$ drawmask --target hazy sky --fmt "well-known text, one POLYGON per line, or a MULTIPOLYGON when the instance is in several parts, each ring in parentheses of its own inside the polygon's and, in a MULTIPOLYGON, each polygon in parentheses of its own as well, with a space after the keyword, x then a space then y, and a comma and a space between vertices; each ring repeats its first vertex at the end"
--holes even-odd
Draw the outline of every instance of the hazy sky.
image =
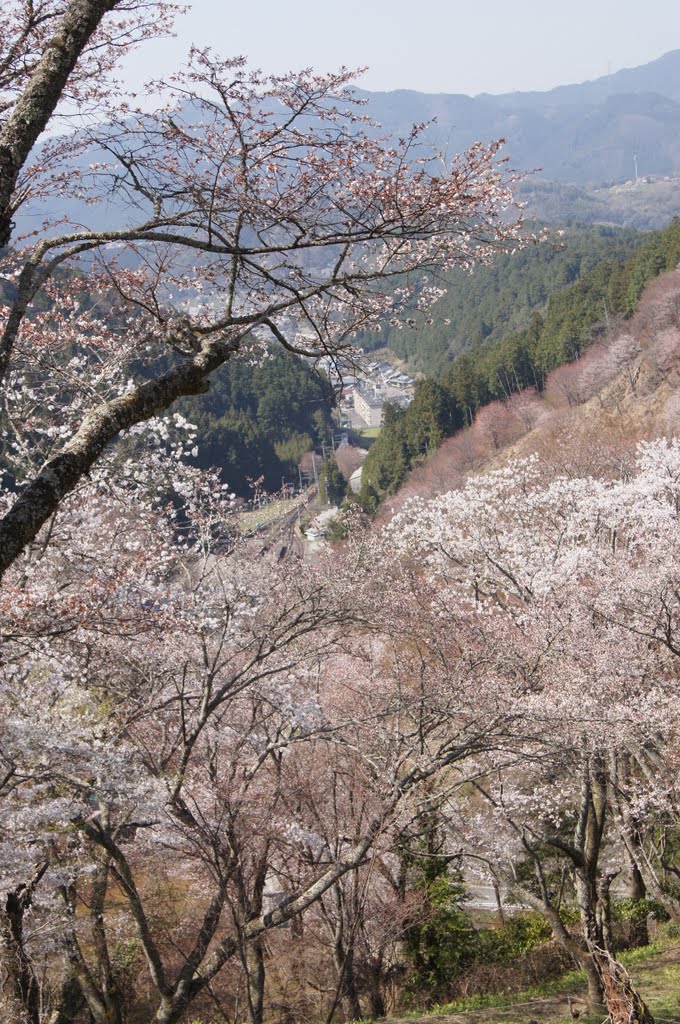
POLYGON ((556 85, 582 81, 648 62, 680 46, 680 0, 466 0, 340 0, 334 4, 324 0, 194 0, 191 11, 178 20, 178 38, 144 46, 128 70, 134 84, 177 66, 191 41, 210 45, 224 56, 247 55, 251 64, 276 73, 311 66, 321 71, 369 65, 361 84, 371 90, 410 88, 428 92, 477 93, 551 88, 556 85))

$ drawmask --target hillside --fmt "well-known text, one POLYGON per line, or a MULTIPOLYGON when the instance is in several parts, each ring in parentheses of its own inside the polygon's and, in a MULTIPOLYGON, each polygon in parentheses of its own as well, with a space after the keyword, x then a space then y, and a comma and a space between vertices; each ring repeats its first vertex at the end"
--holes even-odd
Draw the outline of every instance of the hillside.
POLYGON ((374 512, 385 497, 395 494, 404 481, 407 470, 437 449, 443 440, 473 421, 480 408, 486 418, 493 414, 488 410, 526 404, 521 392, 531 388, 542 395, 547 393, 548 374, 560 367, 567 378, 582 355, 597 342, 612 341, 637 309, 644 286, 662 272, 676 268, 680 260, 680 221, 674 221, 665 231, 647 235, 634 254, 625 260, 605 259, 571 284, 553 291, 543 309, 535 311, 527 327, 461 352, 437 378, 417 382, 413 401, 406 410, 387 406, 381 435, 371 449, 363 468, 360 501, 366 511, 374 512))
POLYGON ((434 95, 402 90, 386 93, 362 93, 372 114, 392 136, 404 136, 412 123, 434 121, 426 135, 427 142, 450 154, 478 140, 506 139, 506 152, 514 168, 535 172, 525 188, 531 214, 542 219, 561 222, 572 218, 648 228, 660 226, 668 215, 668 188, 680 174, 680 50, 675 50, 652 62, 589 82, 562 86, 552 91, 470 96, 440 94, 434 95), (640 185, 640 196, 632 209, 608 189, 628 181, 640 185), (646 185, 669 179, 660 190, 647 191, 646 185))
POLYGON ((508 334, 528 328, 534 312, 542 311, 551 296, 590 274, 605 261, 622 263, 636 252, 648 239, 638 232, 607 227, 574 225, 559 233, 554 233, 547 243, 533 246, 516 253, 497 257, 492 265, 475 268, 474 275, 456 269, 436 279, 447 291, 416 327, 383 325, 380 333, 367 333, 361 336, 360 345, 366 349, 387 346, 413 369, 430 376, 440 376, 455 358, 463 352, 499 344, 508 334))
POLYGON ((661 228, 667 224, 680 208, 680 177, 641 178, 636 182, 630 180, 608 186, 588 188, 542 180, 539 174, 520 184, 518 191, 521 198, 527 202, 529 208, 547 222, 558 223, 572 222, 609 224, 646 230, 661 228))
POLYGON ((495 402, 479 411, 471 428, 465 429, 448 438, 426 462, 414 468, 395 497, 386 503, 378 519, 385 522, 413 494, 426 498, 460 487, 469 474, 475 474, 504 465, 513 458, 536 454, 570 475, 588 473, 596 462, 608 462, 617 470, 630 459, 637 440, 680 433, 680 268, 655 278, 643 292, 634 318, 592 348, 580 359, 551 372, 542 398, 532 388, 514 396, 507 402, 495 402))
POLYGON ((264 491, 278 492, 286 478, 296 486, 298 482, 298 464, 304 453, 325 443, 333 428, 331 413, 336 399, 328 379, 313 369, 309 362, 290 353, 274 351, 268 359, 255 366, 236 360, 226 364, 216 373, 207 394, 184 399, 178 407, 197 428, 200 441, 194 462, 204 468, 217 467, 234 493, 246 498, 252 496, 252 482, 258 479, 264 491))
MULTIPOLYGON (((574 1019, 570 1011, 570 997, 575 1001, 574 1009, 581 1016, 583 1005, 584 983, 578 972, 572 971, 556 981, 536 985, 527 991, 489 997, 463 998, 447 1006, 433 1008, 430 1012, 416 1016, 390 1018, 390 1024, 533 1024, 567 1024, 574 1019)), ((680 969, 678 962, 680 947, 676 944, 668 946, 656 945, 622 954, 621 958, 645 996, 657 1020, 671 1023, 677 1019, 680 1009, 677 992, 680 969)))

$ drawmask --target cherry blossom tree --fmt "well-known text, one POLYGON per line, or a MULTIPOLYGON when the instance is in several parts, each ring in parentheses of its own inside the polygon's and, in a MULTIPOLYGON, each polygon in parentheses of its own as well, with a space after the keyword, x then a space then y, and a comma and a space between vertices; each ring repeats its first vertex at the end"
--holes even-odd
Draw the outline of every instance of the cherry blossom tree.
POLYGON ((633 861, 652 878, 649 853, 645 864, 636 801, 641 800, 656 821, 673 810, 674 798, 666 782, 673 773, 678 724, 676 710, 678 596, 677 585, 678 443, 661 440, 639 445, 636 470, 625 479, 551 478, 534 458, 469 482, 464 488, 427 502, 416 499, 408 503, 385 530, 385 544, 420 566, 434 592, 431 600, 449 626, 466 612, 485 640, 486 659, 479 663, 479 695, 511 686, 519 710, 511 743, 517 760, 499 761, 497 754, 480 758, 478 769, 491 826, 473 818, 466 832, 478 857, 496 848, 496 860, 510 865, 516 886, 518 859, 533 863, 539 890, 521 889, 527 901, 544 911, 557 936, 589 969, 591 1003, 601 1002, 600 961, 589 954, 607 944, 607 904, 612 864, 602 860, 607 827, 616 844, 615 816, 633 861), (568 860, 583 926, 583 939, 575 942, 560 921, 558 898, 547 882, 543 861, 546 846, 568 860), (632 760, 638 766, 629 780, 617 765, 632 760), (576 822, 570 837, 563 829, 569 807, 576 822))
MULTIPOLYGON (((211 373, 231 357, 254 357, 271 342, 308 356, 338 353, 358 330, 403 313, 410 296, 409 276, 430 266, 472 266, 521 241, 521 223, 508 219, 513 178, 498 158, 499 143, 474 146, 443 170, 419 148, 420 127, 399 144, 388 143, 355 105, 349 88, 351 74, 268 76, 248 71, 242 59, 223 61, 207 50, 192 49, 187 68, 158 86, 158 110, 145 114, 129 105, 101 110, 104 75, 124 50, 148 33, 158 5, 75 0, 43 4, 44 17, 34 17, 34 6, 15 0, 4 41, 9 71, 5 120, 0 127, 0 153, 5 153, 6 169, 0 176, 0 205, 5 211, 4 241, 12 245, 4 260, 5 295, 0 346, 0 375, 8 384, 7 420, 16 421, 16 402, 59 374, 59 403, 51 413, 61 430, 49 456, 24 477, 0 523, 0 572, 19 555, 123 431, 167 409, 177 397, 207 389, 211 373), (89 102, 100 102, 99 118, 83 117, 75 135, 34 147, 60 104, 72 95, 85 112, 89 102), (105 206, 120 223, 100 231, 66 213, 66 197, 80 200, 80 211, 105 206), (11 219, 24 208, 40 227, 28 237, 11 231, 11 219), (92 157, 88 166, 73 165, 73 150, 92 157)), ((417 307, 425 309, 439 291, 419 286, 417 307)), ((161 7, 160 28, 171 12, 161 7)))
MULTIPOLYGON (((184 464, 180 455, 194 443, 191 425, 175 423, 181 441, 154 422, 129 434, 64 506, 45 537, 12 565, 4 580, 2 778, 5 962, 16 1020, 76 1020, 84 1005, 99 1024, 125 1020, 145 986, 149 1020, 175 1022, 220 992, 221 979, 239 959, 247 969, 253 1020, 261 1014, 267 936, 272 930, 325 909, 330 928, 361 918, 346 915, 361 873, 378 871, 393 842, 425 805, 439 807, 474 779, 490 794, 496 827, 470 818, 488 860, 505 834, 525 856, 543 842, 570 860, 583 919, 585 948, 562 936, 584 959, 603 938, 602 913, 613 823, 644 868, 638 838, 653 867, 661 865, 638 821, 647 813, 675 813, 668 786, 676 743, 678 444, 659 441, 640 446, 637 467, 623 479, 552 478, 535 459, 471 482, 459 492, 409 504, 377 540, 361 534, 337 557, 307 573, 237 555, 228 539, 229 496, 184 464), (310 799, 312 771, 316 793, 338 791, 337 821, 310 799), (569 841, 559 816, 581 807, 584 828, 569 841), (118 949, 135 935, 140 961, 122 972, 118 949), (503 782, 503 829, 493 801, 492 776, 503 782), (281 879, 282 900, 268 905, 265 882, 281 879), (626 751, 633 761, 632 776, 619 769, 626 751), (347 902, 341 919, 333 909, 336 895, 347 902)), ((380 953, 376 936, 365 935, 368 960, 380 953)), ((31 455, 19 445, 17 464, 31 455)))
MULTIPOLYGON (((418 790, 479 750, 507 739, 506 716, 481 717, 471 664, 454 656, 438 660, 434 645, 445 643, 436 630, 426 644, 413 621, 397 638, 392 615, 397 605, 375 609, 376 583, 370 571, 350 557, 346 566, 308 572, 238 553, 224 533, 230 498, 217 503, 213 487, 202 503, 196 471, 180 469, 170 449, 174 484, 191 490, 180 511, 153 493, 164 463, 160 450, 129 460, 112 477, 105 465, 52 524, 50 541, 13 565, 5 577, 3 716, 0 746, 4 769, 0 806, 3 828, 3 954, 17 1020, 39 1024, 51 1018, 73 1022, 84 1009, 100 1024, 118 1024, 139 1011, 142 990, 149 1018, 163 1024, 183 1020, 192 1005, 206 1006, 236 961, 245 964, 252 1020, 261 1018, 267 935, 339 892, 343 879, 385 856, 385 839, 413 816, 418 790), (317 793, 337 792, 334 820, 309 799, 312 772, 317 793), (120 947, 134 941, 137 958, 123 969, 120 947), (282 899, 268 904, 267 887, 276 879, 282 884, 282 899), (322 835, 325 856, 313 856, 322 835), (109 546, 98 553, 105 531, 109 546)), ((366 933, 367 963, 381 952, 366 933)))
MULTIPOLYGON (((178 397, 206 390, 212 373, 229 358, 262 359, 272 343, 311 358, 349 348, 355 332, 404 314, 416 279, 418 317, 439 294, 420 280, 425 267, 471 266, 521 242, 521 223, 508 217, 513 179, 499 158, 499 144, 474 146, 443 170, 420 147, 421 126, 399 143, 385 141, 350 95, 351 74, 266 76, 206 51, 192 50, 187 68, 148 91, 159 98, 152 113, 110 103, 118 59, 149 35, 170 30, 174 7, 140 0, 13 0, 0 32, 0 237, 2 255, 0 552, 3 684, 0 807, 4 828, 2 930, 7 1012, 23 1024, 70 1024, 86 1014, 98 1024, 120 1024, 140 1010, 136 981, 143 974, 147 1017, 170 1024, 213 995, 224 970, 240 958, 248 973, 251 1017, 260 1018, 264 935, 301 916, 369 858, 377 838, 394 824, 418 787, 489 740, 497 725, 478 721, 440 670, 441 693, 414 691, 414 655, 398 652, 378 621, 352 610, 343 574, 337 584, 237 554, 229 537, 230 495, 222 481, 187 466, 196 433, 181 416, 161 417, 178 397), (319 753, 336 752, 332 778, 366 791, 368 814, 341 827, 327 862, 307 858, 311 809, 293 801, 304 764, 334 764, 319 753), (265 889, 272 876, 288 879, 283 902, 268 906, 265 889), (134 938, 136 956, 122 967, 120 950, 134 938), (361 624, 350 644, 344 634, 357 618, 361 624)), ((338 806, 353 807, 348 791, 338 806)))

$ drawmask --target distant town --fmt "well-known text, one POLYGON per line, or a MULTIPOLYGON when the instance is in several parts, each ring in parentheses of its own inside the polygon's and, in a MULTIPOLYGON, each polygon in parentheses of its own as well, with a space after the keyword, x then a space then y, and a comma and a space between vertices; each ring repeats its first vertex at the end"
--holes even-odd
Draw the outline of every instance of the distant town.
POLYGON ((345 426, 358 428, 381 426, 384 406, 387 402, 404 408, 409 405, 413 397, 415 382, 414 378, 386 361, 372 361, 364 356, 351 364, 331 364, 331 360, 322 360, 318 366, 331 376, 340 374, 341 380, 340 408, 345 426))

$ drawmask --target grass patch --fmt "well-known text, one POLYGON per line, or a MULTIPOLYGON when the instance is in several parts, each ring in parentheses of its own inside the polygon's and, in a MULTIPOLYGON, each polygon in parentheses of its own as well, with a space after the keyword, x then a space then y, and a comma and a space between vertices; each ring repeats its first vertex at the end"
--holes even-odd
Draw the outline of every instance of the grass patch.
MULTIPOLYGON (((646 1001, 653 1015, 660 1020, 680 1020, 680 963, 654 964, 654 958, 676 947, 680 958, 680 947, 667 940, 659 940, 648 945, 619 953, 618 959, 633 976, 634 985, 646 1001)), ((459 998, 449 1003, 436 1005, 426 1012, 413 1011, 399 1016, 414 1018, 453 1014, 497 1009, 568 994, 581 993, 587 983, 584 970, 572 970, 556 979, 540 983, 518 992, 495 994, 480 994, 459 998)), ((569 1017, 562 1018, 554 1017, 554 1024, 559 1024, 563 1021, 572 1021, 569 1017)), ((590 1018, 582 1014, 579 1020, 589 1024, 590 1018)), ((531 1018, 531 1008, 527 1007, 526 1016, 531 1018)), ((591 1020, 602 1021, 601 1015, 591 1020)))
POLYGON ((667 943, 654 943, 652 947, 644 947, 621 954, 619 958, 632 975, 635 987, 646 1001, 653 1016, 660 1021, 680 1020, 680 963, 669 962, 667 957, 660 963, 655 963, 650 954, 645 956, 649 948, 654 953, 661 954, 674 949, 680 957, 680 947, 667 943))
POLYGON ((547 998, 580 989, 585 983, 586 979, 585 972, 581 970, 574 970, 565 974, 560 978, 551 981, 543 982, 521 991, 513 993, 504 993, 491 995, 481 994, 460 998, 449 1003, 435 1006, 431 1012, 444 1015, 474 1010, 491 1009, 509 1005, 528 1002, 534 999, 547 998))
POLYGON ((351 443, 358 447, 369 448, 380 435, 382 428, 381 426, 369 426, 361 428, 354 426, 350 432, 350 439, 351 443))
POLYGON ((247 534, 271 523, 292 511, 300 502, 298 498, 293 499, 283 499, 270 502, 260 508, 238 514, 237 520, 240 531, 247 534))
POLYGON ((617 958, 627 969, 631 966, 642 963, 672 947, 673 943, 661 940, 657 940, 647 945, 628 950, 622 951, 617 954, 617 958))

